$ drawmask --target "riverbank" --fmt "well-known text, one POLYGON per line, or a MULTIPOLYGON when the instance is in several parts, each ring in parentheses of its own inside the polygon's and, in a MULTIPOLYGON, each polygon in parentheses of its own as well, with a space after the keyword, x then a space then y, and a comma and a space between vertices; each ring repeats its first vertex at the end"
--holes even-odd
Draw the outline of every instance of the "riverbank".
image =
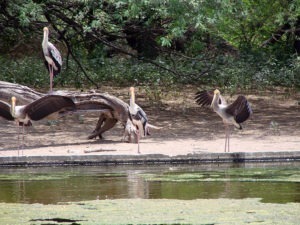
MULTIPOLYGON (((137 88, 137 101, 143 108, 149 116, 150 123, 164 128, 160 130, 151 130, 151 136, 142 139, 140 145, 140 155, 137 151, 137 144, 121 142, 124 128, 119 124, 104 134, 104 140, 94 139, 88 141, 87 136, 94 130, 99 115, 95 113, 80 115, 71 115, 55 121, 44 120, 36 122, 27 131, 23 142, 24 147, 19 149, 22 140, 18 140, 18 130, 13 122, 0 119, 0 166, 69 165, 100 165, 123 164, 186 163, 207 163, 238 162, 300 161, 300 115, 299 96, 288 96, 283 93, 277 93, 257 94, 250 93, 246 95, 254 112, 252 117, 244 125, 244 129, 240 131, 232 129, 230 143, 230 153, 224 153, 224 127, 221 119, 209 109, 203 109, 195 104, 194 99, 195 87, 189 87, 186 92, 169 92, 158 102, 149 102, 149 97, 142 88, 137 88)), ((106 91, 128 102, 128 89, 111 88, 106 91)), ((236 96, 225 96, 229 102, 235 101, 236 96)))

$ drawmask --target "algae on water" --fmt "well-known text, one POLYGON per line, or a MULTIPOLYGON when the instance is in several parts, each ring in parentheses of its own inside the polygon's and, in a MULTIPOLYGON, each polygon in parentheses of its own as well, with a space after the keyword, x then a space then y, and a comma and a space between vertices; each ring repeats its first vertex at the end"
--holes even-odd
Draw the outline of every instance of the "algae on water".
POLYGON ((10 204, 0 203, 0 215, 2 224, 65 224, 79 224, 83 225, 104 224, 242 224, 298 224, 300 220, 300 203, 276 204, 262 203, 257 199, 245 199, 241 200, 225 199, 219 199, 174 200, 162 199, 131 199, 101 200, 63 203, 56 205, 28 204, 10 204), (57 221, 65 221, 62 223, 57 223, 57 221))

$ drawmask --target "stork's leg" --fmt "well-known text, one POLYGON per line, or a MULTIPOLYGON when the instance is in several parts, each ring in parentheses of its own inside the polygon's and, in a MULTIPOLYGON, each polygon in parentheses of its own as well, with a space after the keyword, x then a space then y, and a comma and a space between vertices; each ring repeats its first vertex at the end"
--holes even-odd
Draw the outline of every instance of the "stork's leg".
POLYGON ((138 154, 140 154, 140 145, 139 141, 140 137, 140 131, 138 128, 136 131, 136 141, 138 145, 138 154))
POLYGON ((22 157, 23 155, 24 141, 25 139, 25 127, 23 122, 22 129, 22 147, 21 145, 22 153, 22 157))
POLYGON ((18 134, 18 156, 19 156, 20 142, 20 127, 17 122, 16 126, 17 124, 18 134))
POLYGON ((53 79, 53 65, 52 67, 49 63, 48 65, 49 67, 49 71, 50 75, 49 73, 50 79, 50 93, 52 93, 53 79))
POLYGON ((230 152, 230 129, 228 125, 228 142, 227 140, 228 146, 228 152, 230 152))
POLYGON ((228 125, 226 123, 224 124, 225 128, 225 150, 224 150, 226 153, 228 145, 229 141, 228 129, 228 125))

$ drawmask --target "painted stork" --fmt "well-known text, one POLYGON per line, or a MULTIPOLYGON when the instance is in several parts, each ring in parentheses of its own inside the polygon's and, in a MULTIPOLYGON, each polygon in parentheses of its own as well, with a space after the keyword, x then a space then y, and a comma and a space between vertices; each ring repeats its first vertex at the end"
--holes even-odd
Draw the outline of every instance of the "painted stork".
POLYGON ((230 134, 229 125, 234 125, 237 129, 242 129, 242 123, 248 119, 253 113, 249 103, 245 96, 241 95, 231 104, 227 104, 225 100, 221 95, 219 90, 217 89, 213 91, 205 91, 207 90, 197 92, 195 99, 197 103, 201 106, 211 106, 214 111, 222 118, 225 128, 225 152, 230 150, 229 145, 230 134))
POLYGON ((49 33, 49 29, 46 27, 44 27, 43 30, 44 34, 43 36, 42 47, 45 60, 44 62, 46 67, 49 72, 50 80, 50 94, 52 91, 53 81, 53 77, 59 74, 61 70, 62 64, 62 60, 61 55, 57 48, 50 42, 48 40, 49 33))
MULTIPOLYGON (((16 103, 17 99, 14 97, 11 98, 11 105, 4 101, 0 101, 0 116, 8 120, 16 121, 17 125, 22 126, 23 130, 22 132, 23 136, 22 141, 24 141, 24 126, 32 126, 31 120, 36 121, 40 120, 54 113, 58 112, 75 110, 75 105, 71 98, 63 96, 57 95, 47 95, 36 100, 26 105, 17 106, 16 103)), ((19 156, 19 149, 18 154, 19 156)))
POLYGON ((136 128, 136 140, 138 144, 138 153, 140 153, 139 140, 141 136, 141 135, 145 136, 148 134, 148 130, 147 126, 148 120, 146 113, 144 112, 142 108, 135 103, 135 92, 134 87, 130 87, 130 95, 129 114, 129 118, 133 124, 136 128), (141 133, 142 131, 143 133, 143 134, 141 133))

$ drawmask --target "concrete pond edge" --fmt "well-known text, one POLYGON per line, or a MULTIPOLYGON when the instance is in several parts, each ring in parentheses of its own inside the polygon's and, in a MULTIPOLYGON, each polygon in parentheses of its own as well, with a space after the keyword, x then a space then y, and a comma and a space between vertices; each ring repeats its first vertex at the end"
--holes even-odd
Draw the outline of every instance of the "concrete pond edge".
POLYGON ((36 166, 75 166, 118 165, 142 165, 165 164, 190 164, 213 163, 230 163, 265 162, 287 162, 300 161, 300 151, 284 151, 280 152, 245 152, 223 153, 202 153, 172 156, 160 154, 123 155, 80 155, 58 156, 12 156, 0 157, 0 167, 36 166))

